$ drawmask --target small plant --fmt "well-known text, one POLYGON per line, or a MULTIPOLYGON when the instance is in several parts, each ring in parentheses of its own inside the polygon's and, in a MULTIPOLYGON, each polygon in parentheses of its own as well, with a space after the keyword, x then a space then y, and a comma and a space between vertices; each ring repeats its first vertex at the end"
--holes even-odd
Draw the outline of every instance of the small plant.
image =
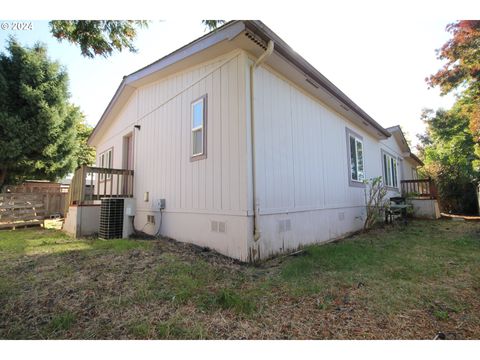
POLYGON ((75 315, 72 313, 67 311, 61 314, 57 315, 53 317, 50 323, 51 328, 55 331, 62 330, 67 331, 65 330, 69 330, 75 321, 75 315))
POLYGON ((134 336, 135 338, 140 339, 145 339, 149 337, 150 330, 150 326, 147 322, 143 321, 139 322, 137 322, 130 324, 129 329, 130 334, 134 336))
POLYGON ((236 292, 232 290, 228 289, 222 289, 217 295, 215 301, 217 305, 223 309, 232 309, 238 313, 251 314, 256 310, 256 306, 254 302, 250 299, 246 297, 240 295, 236 292))
POLYGON ((448 320, 449 316, 448 312, 443 310, 435 310, 434 313, 435 318, 438 320, 448 320))
POLYGON ((369 179, 364 181, 366 186, 364 191, 365 197, 366 212, 366 216, 364 224, 364 231, 369 229, 380 219, 381 219, 387 202, 385 198, 387 194, 387 190, 382 181, 382 176, 369 179))

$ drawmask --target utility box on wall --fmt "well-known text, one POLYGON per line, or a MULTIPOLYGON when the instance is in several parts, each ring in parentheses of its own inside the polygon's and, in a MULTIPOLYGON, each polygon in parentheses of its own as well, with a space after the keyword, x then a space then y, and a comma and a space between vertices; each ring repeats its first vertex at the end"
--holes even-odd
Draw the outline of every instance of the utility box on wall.
POLYGON ((153 209, 154 210, 156 211, 165 209, 166 204, 166 200, 164 199, 158 199, 154 200, 152 205, 153 209))

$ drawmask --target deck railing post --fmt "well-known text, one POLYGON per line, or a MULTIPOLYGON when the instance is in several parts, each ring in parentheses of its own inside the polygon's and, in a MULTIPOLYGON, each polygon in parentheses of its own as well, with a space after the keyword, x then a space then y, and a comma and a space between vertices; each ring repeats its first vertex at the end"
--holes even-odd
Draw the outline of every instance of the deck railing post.
POLYGON ((84 165, 82 165, 81 170, 81 178, 80 189, 79 204, 82 204, 85 199, 85 195, 86 179, 86 166, 84 165))

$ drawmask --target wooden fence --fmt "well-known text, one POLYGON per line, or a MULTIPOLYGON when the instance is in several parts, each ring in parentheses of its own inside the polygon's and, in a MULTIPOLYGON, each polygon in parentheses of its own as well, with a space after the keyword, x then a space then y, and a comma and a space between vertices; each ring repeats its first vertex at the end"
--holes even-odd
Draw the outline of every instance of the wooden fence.
POLYGON ((54 183, 46 181, 42 181, 27 180, 23 184, 19 185, 5 185, 3 191, 9 193, 68 193, 69 189, 69 185, 67 184, 54 183))
POLYGON ((44 199, 44 194, 34 193, 0 193, 0 229, 9 228, 39 224, 43 223, 46 213, 44 199))

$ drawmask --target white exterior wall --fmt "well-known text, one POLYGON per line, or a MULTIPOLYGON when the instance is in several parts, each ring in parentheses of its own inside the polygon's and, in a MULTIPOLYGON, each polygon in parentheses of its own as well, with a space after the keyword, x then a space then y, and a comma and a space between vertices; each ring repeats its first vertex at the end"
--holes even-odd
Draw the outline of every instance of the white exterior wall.
POLYGON ((247 261, 248 220, 247 215, 247 152, 245 82, 245 57, 242 52, 237 51, 137 89, 123 110, 109 126, 97 149, 98 154, 109 148, 114 147, 114 167, 122 168, 122 155, 123 137, 133 130, 135 123, 142 127, 134 132, 134 195, 136 199, 136 210, 135 225, 137 229, 154 235, 157 231, 160 221, 160 212, 153 208, 154 200, 166 199, 161 228, 161 234, 178 240, 212 248, 226 255, 247 261), (207 158, 191 162, 190 157, 191 113, 191 103, 207 93, 207 158), (211 220, 225 222, 226 233, 211 232, 211 220), (155 225, 147 224, 147 217, 151 214, 155 215, 155 225), (149 202, 144 201, 144 192, 149 192, 149 202))
MULTIPOLYGON (((178 240, 212 248, 224 254, 244 261, 263 258, 307 244, 326 241, 341 237, 362 227, 365 210, 364 189, 349 186, 346 127, 361 135, 364 143, 364 164, 366 179, 382 175, 382 149, 401 159, 401 151, 393 137, 381 142, 293 84, 267 67, 260 67, 255 71, 254 86, 254 117, 256 140, 256 203, 259 210, 260 241, 253 241, 253 204, 250 114, 249 60, 244 52, 237 51, 212 61, 173 75, 137 89, 117 117, 110 123, 97 148, 97 155, 113 146, 113 167, 123 168, 123 137, 133 131, 133 125, 141 125, 141 130, 134 130, 134 194, 136 201, 135 225, 137 229, 155 235, 161 220, 161 234, 178 240), (190 162, 190 107, 192 102, 204 94, 208 95, 207 134, 207 159, 190 162), (161 213, 153 208, 154 200, 166 198, 166 209, 161 213), (212 221, 226 223, 226 233, 212 231, 212 221), (147 224, 147 215, 155 215, 155 225, 147 224), (149 202, 144 201, 144 192, 149 192, 149 202)), ((389 196, 399 195, 392 191, 389 196)))
POLYGON ((405 158, 405 161, 403 162, 404 168, 403 170, 405 175, 405 179, 403 180, 413 180, 418 179, 418 174, 416 168, 419 166, 414 161, 409 158, 405 158))
MULTIPOLYGON (((381 149, 401 158, 401 151, 393 137, 381 142, 376 139, 294 85, 271 69, 263 66, 255 70, 254 85, 255 102, 254 106, 256 165, 256 200, 259 211, 259 224, 261 236, 257 243, 250 239, 250 250, 257 258, 264 258, 283 251, 295 249, 302 245, 334 239, 362 228, 365 211, 364 188, 349 186, 346 126, 363 137, 365 175, 367 179, 382 175, 382 164, 381 149), (287 230, 289 221, 291 230, 287 230)), ((388 196, 397 196, 399 192, 391 191, 388 196)))

